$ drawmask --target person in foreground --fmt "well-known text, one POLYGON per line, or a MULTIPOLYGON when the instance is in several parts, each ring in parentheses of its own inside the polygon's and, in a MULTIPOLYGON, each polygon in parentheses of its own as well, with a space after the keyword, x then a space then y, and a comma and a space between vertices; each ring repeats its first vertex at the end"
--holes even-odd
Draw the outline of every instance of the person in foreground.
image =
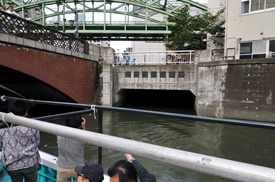
MULTIPOLYGON (((0 151, 2 148, 2 162, 9 174, 13 182, 22 182, 24 177, 25 182, 37 182, 37 164, 40 160, 40 156, 39 153, 38 148, 40 141, 40 134, 38 130, 37 130, 22 126, 17 126, 11 127, 4 121, 9 128, 0 129, 0 151)), ((25 117, 27 116, 28 106, 24 101, 18 100, 13 100, 10 106, 11 112, 16 115, 25 117)))
MULTIPOLYGON (((84 165, 84 147, 85 143, 80 141, 75 140, 59 136, 57 136, 58 149, 58 153, 57 166, 58 166, 57 173, 57 182, 71 182, 71 178, 74 178, 74 182, 77 182, 77 178, 78 178, 77 174, 74 170, 74 167, 78 165, 84 165)), ((65 120, 66 126, 79 129, 86 130, 86 120, 79 115, 76 115, 68 117, 65 120)))
POLYGON ((104 172, 103 168, 100 164, 96 163, 89 163, 84 166, 76 166, 74 169, 77 174, 78 178, 78 182, 102 182, 104 179, 104 172))
POLYGON ((108 174, 110 177, 110 182, 137 182, 137 175, 140 180, 140 182, 156 182, 156 178, 151 174, 136 160, 135 159, 131 154, 125 153, 124 154, 127 159, 128 160, 120 160, 118 161, 108 169, 108 174))

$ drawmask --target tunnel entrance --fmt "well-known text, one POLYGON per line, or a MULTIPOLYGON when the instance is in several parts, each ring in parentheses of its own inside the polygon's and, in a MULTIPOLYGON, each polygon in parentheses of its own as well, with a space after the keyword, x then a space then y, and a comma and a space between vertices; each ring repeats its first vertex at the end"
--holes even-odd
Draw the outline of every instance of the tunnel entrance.
POLYGON ((124 103, 121 107, 141 106, 160 107, 181 108, 190 109, 194 109, 195 100, 195 96, 191 91, 173 90, 138 90, 131 89, 127 90, 124 90, 124 103))

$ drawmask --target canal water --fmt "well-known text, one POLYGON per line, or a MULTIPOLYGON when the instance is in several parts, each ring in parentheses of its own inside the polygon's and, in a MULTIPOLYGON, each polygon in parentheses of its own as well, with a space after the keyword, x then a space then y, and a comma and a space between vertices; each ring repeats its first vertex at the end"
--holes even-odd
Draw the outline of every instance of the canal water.
MULTIPOLYGON (((217 157, 268 167, 275 168, 275 141, 274 143, 275 133, 273 130, 247 127, 208 123, 204 122, 154 116, 133 113, 121 112, 104 111, 103 116, 103 133, 106 134, 158 145, 217 157)), ((150 160, 136 156, 133 156, 143 164, 146 169, 156 176, 158 182, 206 182, 213 181, 226 182, 231 180, 221 178, 193 171, 183 168, 150 160)), ((41 140, 40 149, 54 155, 58 155, 57 150, 56 136, 44 133, 41 133, 41 140)), ((107 173, 108 168, 115 162, 120 159, 124 159, 124 155, 120 152, 108 149, 103 149, 103 153, 102 160, 105 173, 107 173)), ((139 107, 138 109, 152 110, 177 113, 190 114, 194 114, 194 110, 178 108, 139 107)), ((85 162, 97 162, 97 146, 85 146, 85 162)), ((88 114, 83 116, 87 121, 87 130, 97 132, 98 130, 98 123, 94 116, 88 114)), ((63 125, 64 120, 56 120, 51 122, 63 125)))

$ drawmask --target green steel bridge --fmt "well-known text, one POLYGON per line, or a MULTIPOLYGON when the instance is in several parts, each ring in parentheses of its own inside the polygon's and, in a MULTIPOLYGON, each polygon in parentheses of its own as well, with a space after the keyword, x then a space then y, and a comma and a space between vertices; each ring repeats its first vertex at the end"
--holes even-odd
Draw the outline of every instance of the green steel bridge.
POLYGON ((26 18, 39 24, 71 34, 74 34, 78 37, 85 40, 115 40, 146 41, 164 41, 167 36, 171 33, 168 28, 168 16, 174 16, 178 11, 188 7, 193 7, 203 11, 207 11, 207 7, 191 0, 109 0, 93 0, 89 1, 81 0, 16 0, 1 0, 1 4, 6 8, 10 5, 14 6, 14 11, 20 14, 21 18, 26 18))

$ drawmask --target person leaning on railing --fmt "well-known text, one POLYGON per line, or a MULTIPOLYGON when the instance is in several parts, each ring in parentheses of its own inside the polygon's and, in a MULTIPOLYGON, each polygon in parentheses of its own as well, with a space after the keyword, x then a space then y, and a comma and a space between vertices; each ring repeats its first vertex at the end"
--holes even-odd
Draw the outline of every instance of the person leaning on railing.
POLYGON ((6 12, 10 14, 13 14, 19 17, 20 17, 20 15, 14 11, 13 12, 13 7, 11 6, 9 6, 7 11, 6 12))
POLYGON ((125 153, 124 154, 127 159, 128 160, 119 160, 108 169, 108 174, 110 177, 110 182, 137 182, 137 175, 140 181, 141 182, 156 182, 156 178, 145 169, 142 165, 142 164, 137 161, 131 154, 125 153))
MULTIPOLYGON (((24 177, 26 182, 37 182, 37 164, 40 160, 40 156, 39 153, 38 148, 40 141, 40 134, 38 130, 37 130, 22 126, 9 126, 7 122, 2 118, 3 122, 5 122, 8 128, 0 129, 0 151, 2 148, 2 157, 1 155, 2 162, 9 174, 13 182, 22 182, 24 177)), ((10 109, 12 113, 16 115, 25 117, 27 116, 28 106, 24 101, 18 100, 13 100, 10 104, 10 109)))
MULTIPOLYGON (((86 142, 82 142, 75 140, 59 136, 57 136, 58 149, 58 153, 57 166, 58 166, 57 173, 57 182, 65 182, 70 181, 71 177, 72 179, 73 177, 76 182, 78 177, 74 169, 75 166, 80 165, 84 166, 84 150, 83 148, 86 142)), ((72 116, 65 118, 66 126, 86 130, 86 120, 79 115, 74 115, 76 116, 72 116)))

